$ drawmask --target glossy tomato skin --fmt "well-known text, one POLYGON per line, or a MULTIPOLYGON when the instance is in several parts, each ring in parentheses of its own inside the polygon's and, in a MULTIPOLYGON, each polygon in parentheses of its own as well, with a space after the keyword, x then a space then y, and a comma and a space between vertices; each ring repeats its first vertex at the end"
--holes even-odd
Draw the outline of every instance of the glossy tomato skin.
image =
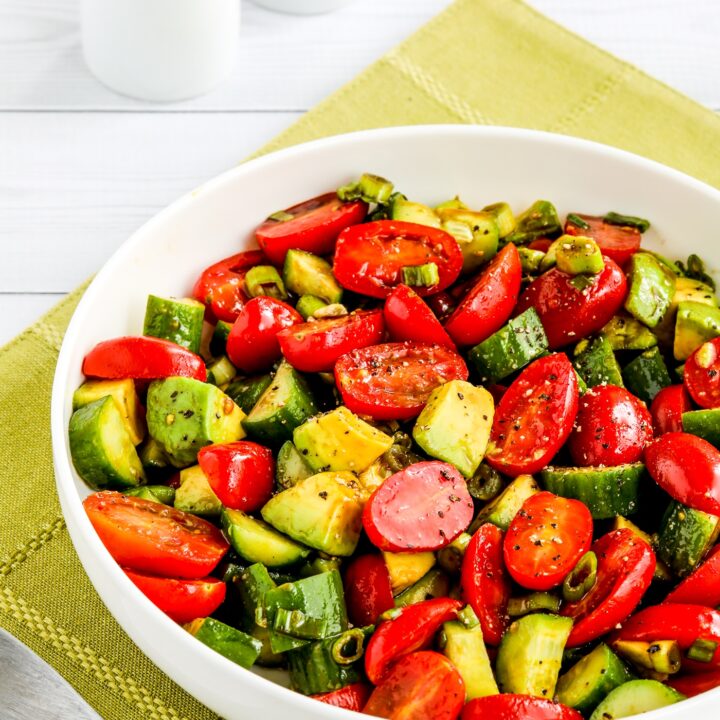
POLYGON ((245 292, 244 282, 247 271, 253 267, 267 261, 262 251, 254 250, 240 253, 224 259, 208 267, 201 275, 196 282, 192 292, 193 298, 206 305, 206 315, 209 320, 222 320, 230 323, 234 321, 249 298, 245 292))
POLYGON ((335 250, 333 272, 337 280, 344 288, 371 297, 386 298, 398 284, 402 283, 402 268, 406 266, 416 266, 433 262, 438 266, 439 280, 437 285, 415 288, 418 295, 423 296, 435 294, 443 290, 456 280, 462 268, 463 257, 457 242, 453 236, 442 230, 418 224, 389 220, 381 220, 351 227, 343 231, 338 238, 335 250))
POLYGON ((293 367, 303 372, 331 372, 338 358, 350 351, 379 343, 384 338, 385 326, 382 310, 356 311, 343 317, 321 319, 292 326, 279 332, 277 338, 283 355, 293 367))
POLYGON ((695 569, 691 574, 679 583, 670 593, 664 601, 670 603, 696 604, 711 607, 720 607, 720 546, 716 546, 700 566, 695 569))
POLYGON ((526 367, 503 395, 496 409, 486 461, 496 470, 514 477, 524 473, 532 474, 545 467, 565 442, 571 431, 578 409, 578 386, 575 372, 565 353, 558 353, 540 358, 526 367))
POLYGON ((334 369, 336 383, 345 404, 352 412, 379 420, 408 419, 418 415, 435 388, 453 379, 466 380, 468 376, 467 367, 459 354, 448 348, 411 342, 382 344, 353 351, 339 358, 334 369))
POLYGON ((129 496, 113 491, 102 491, 88 496, 83 502, 86 513, 104 545, 119 564, 133 570, 169 577, 193 579, 203 578, 215 568, 229 547, 220 530, 210 523, 198 517, 155 502, 129 496))
POLYGON ((269 218, 256 229, 256 238, 259 245, 272 263, 278 266, 283 265, 288 249, 299 249, 319 255, 329 255, 332 251, 339 233, 346 228, 363 221, 367 213, 368 205, 360 200, 346 203, 342 202, 334 191, 305 201, 283 211, 289 215, 293 215, 292 219, 278 221, 269 218))
POLYGON ((446 331, 458 346, 475 345, 483 341, 502 327, 510 317, 519 295, 522 275, 522 269, 519 255, 516 247, 511 243, 504 247, 482 272, 474 285, 445 324, 446 331))
POLYGON ((605 269, 593 279, 593 284, 581 291, 571 284, 573 277, 554 268, 536 278, 523 292, 515 309, 516 316, 533 306, 538 313, 548 338, 550 350, 555 350, 571 343, 576 343, 581 339, 600 330, 616 313, 624 302, 627 292, 627 280, 621 268, 610 258, 604 256, 605 269))
POLYGON ((622 266, 640 249, 641 241, 641 234, 638 229, 626 226, 618 226, 604 222, 602 217, 578 214, 591 228, 581 228, 568 220, 565 226, 565 233, 569 235, 591 237, 598 245, 603 253, 614 260, 618 264, 622 266))
POLYGON ((457 720, 465 700, 465 686, 460 674, 445 656, 433 651, 420 651, 403 657, 395 663, 382 683, 376 687, 364 709, 365 714, 392 720, 457 720))
POLYGON ((250 441, 238 441, 226 444, 215 444, 204 447, 198 452, 198 462, 206 476, 212 489, 225 507, 246 512, 253 512, 260 509, 271 497, 275 478, 275 465, 272 453, 268 448, 250 441))
POLYGON ((677 384, 661 389, 653 400, 650 408, 653 424, 654 435, 658 437, 669 432, 682 432, 682 413, 692 410, 692 405, 688 394, 683 385, 677 384))
POLYGON ((503 556, 503 533, 498 527, 487 522, 476 531, 466 549, 463 559, 461 573, 461 585, 464 597, 471 606, 479 620, 485 642, 491 645, 499 645, 502 636, 508 625, 507 606, 511 593, 510 578, 505 568, 503 556))
POLYGON ((279 331, 303 322, 302 316, 291 306, 282 301, 262 296, 254 298, 245 304, 233 325, 227 339, 226 352, 233 365, 247 373, 259 372, 269 369, 282 354, 277 336, 279 331))
POLYGON ((454 466, 438 461, 427 461, 413 464, 389 477, 370 497, 365 506, 362 517, 363 526, 370 541, 381 550, 392 552, 410 552, 433 551, 448 545, 470 525, 474 510, 474 505, 464 479, 454 466))
POLYGON ((132 582, 159 608, 177 623, 186 623, 198 618, 208 617, 221 605, 226 596, 226 586, 223 581, 210 577, 192 580, 160 577, 125 569, 125 572, 132 582))
POLYGON ((311 695, 312 698, 333 706, 361 713, 372 692, 372 687, 366 683, 360 682, 356 682, 331 692, 319 694, 311 695))
POLYGON ((510 524, 503 541, 503 553, 507 569, 517 583, 528 589, 542 591, 558 586, 575 566, 582 555, 588 551, 592 542, 593 520, 589 510, 582 502, 557 496, 549 492, 540 492, 527 499, 510 524))
POLYGON ((386 298, 383 312, 387 329, 391 340, 396 341, 414 341, 429 344, 443 345, 454 349, 455 345, 431 309, 420 297, 416 292, 404 284, 399 284, 386 298))
POLYGON ((123 379, 128 378, 149 380, 177 376, 193 378, 204 382, 206 378, 206 369, 202 358, 189 350, 172 342, 152 337, 139 337, 127 336, 101 342, 94 347, 84 358, 82 370, 87 377, 110 379, 123 379))
POLYGON ((474 699, 467 703, 463 709, 460 720, 582 720, 582 715, 577 711, 561 704, 547 699, 524 695, 504 693, 474 699))
POLYGON ((682 674, 678 676, 674 675, 667 679, 666 684, 673 688, 687 697, 694 697, 700 694, 708 691, 720 686, 720 670, 713 670, 715 671, 704 672, 691 675, 682 674))
POLYGON ((692 508, 716 515, 720 515, 720 452, 708 442, 694 435, 682 432, 665 433, 645 449, 645 463, 648 471, 657 484, 676 500, 692 508))
POLYGON ((595 466, 612 466, 636 462, 641 459, 644 448, 652 439, 652 418, 644 403, 623 388, 612 385, 599 385, 589 389, 579 400, 579 407, 574 426, 568 441, 568 448, 575 464, 582 467, 595 466))
POLYGON ((685 364, 683 376, 685 386, 695 402, 702 408, 713 408, 720 407, 720 338, 715 338, 701 345, 688 359, 685 364))
POLYGON ((626 527, 609 533, 599 538, 591 547, 598 559, 597 580, 594 586, 581 600, 565 604, 561 611, 562 615, 573 618, 575 623, 567 642, 567 647, 576 647, 592 641, 610 631, 627 618, 637 606, 651 583, 656 563, 655 555, 650 545, 626 527))
POLYGON ((344 573, 344 589, 349 620, 357 627, 362 627, 374 624, 382 613, 394 607, 394 603, 389 572, 381 554, 367 554, 358 556, 351 561, 344 573))

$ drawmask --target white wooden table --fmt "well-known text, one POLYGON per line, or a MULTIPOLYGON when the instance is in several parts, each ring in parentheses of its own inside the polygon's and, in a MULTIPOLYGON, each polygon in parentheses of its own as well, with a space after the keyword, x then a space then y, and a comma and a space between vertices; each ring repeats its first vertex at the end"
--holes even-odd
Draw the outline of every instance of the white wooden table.
MULTIPOLYGON (((133 230, 176 197, 238 162, 449 4, 451 0, 360 0, 332 14, 310 17, 274 14, 244 0, 241 52, 233 77, 211 94, 194 100, 170 105, 155 105, 117 96, 100 85, 86 70, 81 57, 77 0, 0 0, 0 344, 4 343, 102 265, 109 255, 133 230)), ((617 55, 632 62, 714 110, 720 110, 720 9, 716 0, 530 0, 539 10, 617 55)))

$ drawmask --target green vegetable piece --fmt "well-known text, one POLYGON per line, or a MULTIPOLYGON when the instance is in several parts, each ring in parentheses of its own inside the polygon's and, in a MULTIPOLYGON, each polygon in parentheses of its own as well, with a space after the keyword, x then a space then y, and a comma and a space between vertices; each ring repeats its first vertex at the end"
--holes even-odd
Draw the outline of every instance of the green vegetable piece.
POLYGON ((440 228, 441 224, 440 218, 435 210, 426 205, 420 203, 408 201, 403 195, 399 195, 393 198, 390 214, 391 219, 400 221, 409 222, 425 225, 436 228, 440 228))
POLYGON ((437 551, 437 561, 441 568, 447 572, 456 573, 460 571, 466 548, 470 541, 472 536, 467 533, 461 533, 453 542, 437 551))
POLYGON ((152 438, 149 436, 138 450, 139 456, 144 469, 148 472, 168 467, 169 462, 167 457, 161 446, 152 438))
POLYGON ((560 610, 561 601, 558 596, 547 592, 535 592, 524 596, 511 598, 508 603, 507 612, 508 616, 515 618, 520 617, 537 612, 549 612, 556 613, 560 610))
POLYGON ((412 287, 431 287, 439 283, 439 273, 437 265, 433 262, 412 266, 406 266, 402 268, 402 273, 403 283, 412 287))
POLYGON ((220 320, 216 324, 212 334, 209 347, 211 355, 214 357, 222 356, 226 354, 226 349, 227 339, 230 333, 233 324, 225 321, 220 320))
POLYGON ((307 695, 334 691, 361 679, 360 670, 352 663, 340 662, 336 659, 352 649, 353 654, 361 656, 364 648, 358 645, 358 633, 363 631, 352 630, 342 635, 307 644, 299 649, 289 652, 287 656, 292 687, 297 691, 307 695))
POLYGON ((674 341, 674 357, 679 361, 684 361, 699 347, 707 341, 720 336, 720 311, 717 307, 693 301, 684 301, 679 303, 677 311, 674 341))
POLYGON ((298 300, 296 304, 296 309, 306 322, 311 317, 319 310, 328 306, 328 304, 322 299, 312 295, 303 295, 298 300))
POLYGON ((273 378, 270 374, 241 378, 237 378, 226 387, 225 392, 246 414, 250 412, 257 403, 259 399, 272 382, 273 378))
POLYGON ((494 257, 497 252, 499 241, 499 230, 497 220, 491 213, 457 209, 445 209, 438 211, 442 224, 442 228, 456 239, 463 255, 463 272, 469 273, 476 270, 494 257))
POLYGON ((600 274, 604 268, 604 262, 600 248, 591 237, 564 235, 554 242, 558 244, 556 250, 556 265, 559 270, 571 275, 586 274, 600 274))
POLYGON ((306 461, 302 455, 291 441, 286 441, 281 447, 278 453, 276 461, 276 480, 281 489, 285 489, 294 486, 299 481, 311 476, 314 471, 306 461))
POLYGON ((682 414, 682 423, 683 431, 700 437, 714 445, 716 448, 720 449, 720 408, 707 409, 687 412, 682 414))
POLYGON ((640 233, 645 233, 650 227, 650 221, 639 217, 622 214, 610 211, 603 218, 604 222, 611 225, 630 227, 639 230, 640 233))
POLYGON ((697 280, 681 276, 676 278, 675 290, 670 307, 661 321, 653 330, 654 334, 665 344, 672 345, 674 340, 678 310, 680 303, 691 302, 718 308, 718 299, 711 287, 697 280))
POLYGON ((174 505, 177 509, 194 514, 207 517, 218 516, 222 509, 222 503, 212 489, 205 474, 198 464, 180 471, 180 484, 175 493, 174 505))
POLYGON ((598 706, 590 717, 590 720, 612 720, 633 716, 673 704, 685 699, 684 695, 656 680, 631 680, 612 690, 598 706))
MULTIPOLYGON (((687 651, 687 659, 705 663, 710 663, 713 659, 718 646, 717 642, 707 639, 699 638, 693 642, 693 643, 687 651)), ((680 663, 679 656, 677 662, 679 670, 680 663)))
POLYGON ((587 551, 580 559, 574 568, 565 578, 562 585, 563 597, 566 602, 576 602, 582 599, 595 585, 597 578, 597 555, 592 551, 587 551))
POLYGON ((258 265, 248 270, 245 276, 245 289, 248 295, 252 298, 262 296, 270 297, 279 300, 286 300, 288 296, 282 279, 276 268, 271 265, 258 265))
POLYGON ((592 387, 605 384, 609 384, 623 387, 624 385, 620 367, 613 352, 612 345, 603 335, 591 341, 583 340, 576 347, 574 352, 573 365, 588 387, 592 387))
POLYGON ((435 598, 446 597, 450 591, 450 585, 448 577, 442 570, 435 568, 429 571, 424 575, 415 583, 398 594, 395 598, 395 606, 399 608, 414 604, 435 598))
POLYGON ((171 487, 162 485, 149 485, 133 488, 123 491, 124 495, 137 497, 167 505, 174 505, 175 489, 171 487))
POLYGON ((614 351, 633 350, 645 350, 657 345, 657 336, 644 325, 633 317, 615 316, 601 329, 601 336, 607 340, 614 351))
POLYGON ((444 209, 450 208, 455 209, 469 209, 467 205, 456 195, 455 197, 450 200, 444 202, 437 205, 434 209, 437 211, 444 209))
POLYGON ((468 479, 467 484, 468 490, 471 496, 475 499, 486 503, 497 497, 502 491, 505 484, 501 474, 485 463, 481 463, 477 470, 472 477, 468 479))
POLYGON ((443 624, 443 652, 459 672, 465 684, 466 696, 467 701, 481 697, 498 694, 498 688, 492 670, 491 664, 483 638, 482 630, 479 624, 469 628, 457 620, 443 624))
POLYGON ((660 390, 672 384, 668 369, 658 348, 654 347, 640 355, 624 367, 622 373, 627 389, 649 405, 660 390))
POLYGON ((301 567, 298 573, 300 577, 307 577, 324 572, 329 572, 333 570, 340 571, 342 564, 342 558, 316 556, 312 561, 305 562, 301 567))
POLYGON ((195 353, 199 353, 202 335, 205 309, 203 304, 193 299, 186 299, 164 298, 149 294, 147 301, 143 333, 144 335, 164 339, 185 347, 195 353))
POLYGON ((368 203, 372 203, 385 204, 389 200, 394 188, 391 182, 380 176, 368 173, 363 173, 359 180, 339 188, 337 192, 338 198, 344 202, 352 201, 360 199, 368 203))
POLYGON ((560 669, 564 647, 572 628, 572 619, 549 614, 538 613, 524 616, 513 622, 503 636, 498 651, 496 663, 496 675, 500 692, 522 694, 551 699, 554 695, 560 669))
POLYGON ((562 226, 555 206, 547 200, 538 200, 529 208, 516 217, 516 229, 505 238, 505 242, 511 242, 517 245, 526 244, 540 237, 553 238, 559 236, 562 232, 562 226))
POLYGON ((245 668, 250 668, 258 658, 262 649, 262 643, 258 640, 243 632, 212 618, 199 618, 184 626, 189 633, 206 645, 230 660, 245 668))
POLYGON ((681 651, 676 641, 659 641, 655 642, 627 641, 618 640, 612 643, 613 649, 623 658, 642 671, 650 671, 664 675, 677 673, 681 667, 681 651))
POLYGON ((81 478, 94 489, 134 487, 146 483, 145 472, 132 441, 125 419, 122 415, 114 398, 110 394, 81 407, 72 414, 69 425, 69 445, 74 466, 81 478))
MULTIPOLYGON (((653 548, 656 544, 654 538, 642 530, 631 521, 621 515, 617 515, 611 529, 616 530, 625 528, 630 530, 653 548)), ((671 581, 672 575, 666 564, 658 558, 656 561, 656 565, 654 574, 654 578, 663 581, 671 581)))
POLYGON ((577 214, 573 213, 569 213, 567 216, 567 221, 578 228, 582 230, 589 230, 591 226, 581 217, 577 214))
POLYGON ((649 253, 639 252, 632 255, 629 266, 629 291, 624 305, 625 309, 639 321, 652 328, 658 325, 670 307, 675 290, 675 277, 649 253))
POLYGON ((277 608, 273 623, 273 630, 277 632, 297 638, 308 639, 320 639, 326 637, 327 621, 323 618, 317 618, 309 616, 299 610, 287 610, 284 608, 277 608))
POLYGON ((207 366, 207 382, 219 387, 226 385, 235 377, 237 371, 227 356, 222 356, 207 366))
POLYGON ((517 226, 517 222, 513 212, 508 203, 504 202, 499 202, 483 207, 483 211, 491 214, 494 218, 498 226, 499 234, 500 238, 504 238, 511 234, 517 226))
POLYGON ((521 265, 523 273, 527 275, 537 274, 540 270, 542 262, 545 257, 545 253, 539 250, 532 249, 522 246, 518 248, 518 253, 520 257, 521 265))
POLYGON ((691 254, 688 258, 686 265, 677 260, 675 264, 681 274, 689 278, 700 281, 711 288, 714 293, 716 287, 714 279, 706 272, 703 261, 696 254, 691 254))
POLYGON ((333 275, 332 267, 326 260, 306 251, 294 249, 290 249, 286 256, 283 269, 283 279, 288 290, 298 296, 313 296, 323 301, 327 304, 339 303, 342 299, 343 291, 333 275))
POLYGON ((382 555, 386 565, 393 593, 396 594, 415 584, 427 574, 435 566, 436 558, 433 552, 402 552, 396 553, 383 551, 382 555))
POLYGON ((503 530, 507 530, 514 517, 528 498, 541 491, 538 485, 531 475, 521 475, 516 478, 491 502, 479 511, 468 532, 472 534, 485 522, 490 522, 503 530))

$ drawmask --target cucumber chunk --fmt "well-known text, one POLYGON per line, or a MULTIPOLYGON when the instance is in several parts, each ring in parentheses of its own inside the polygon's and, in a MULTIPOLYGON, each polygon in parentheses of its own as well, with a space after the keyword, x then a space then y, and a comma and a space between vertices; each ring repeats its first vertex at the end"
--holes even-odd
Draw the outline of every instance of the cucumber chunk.
POLYGON ((655 680, 632 680, 621 685, 609 693, 605 699, 599 704, 591 716, 589 720, 614 720, 647 712, 673 704, 685 699, 685 696, 673 689, 655 680))
POLYGON ((620 367, 616 359, 610 342, 605 337, 601 336, 590 342, 583 340, 576 347, 574 352, 573 365, 588 387, 592 387, 604 384, 609 384, 624 387, 620 367))
POLYGON ((437 211, 442 223, 442 228, 456 239, 463 255, 463 272, 469 273, 476 270, 495 256, 498 250, 499 238, 499 228, 497 220, 492 213, 483 211, 477 212, 466 209, 443 208, 437 211))
POLYGON ((239 378, 230 383, 224 391, 246 414, 250 413, 262 395, 272 382, 273 378, 270 374, 239 378))
POLYGON ((404 590, 395 597, 395 606, 399 608, 418 603, 434 598, 447 597, 450 591, 450 582, 446 573, 439 569, 433 568, 412 585, 404 590))
POLYGON ((660 390, 672 384, 667 367, 658 348, 654 347, 644 352, 623 368, 623 376, 627 389, 646 403, 650 404, 660 390))
POLYGON ((211 337, 209 346, 210 352, 213 357, 218 357, 226 354, 226 349, 227 339, 232 328, 232 323, 220 320, 217 323, 214 329, 211 337))
POLYGON ((499 233, 500 238, 504 238, 514 231, 517 224, 516 219, 512 210, 507 202, 499 202, 488 205, 482 208, 483 212, 488 212, 494 217, 498 225, 499 233))
POLYGON ((291 441, 286 441, 281 447, 278 453, 276 461, 276 480, 281 489, 286 489, 293 486, 302 480, 312 475, 313 471, 309 464, 305 461, 302 455, 291 441))
POLYGON ((212 618, 199 618, 184 626, 188 632, 206 645, 230 660, 245 668, 250 668, 258 658, 262 649, 262 643, 258 640, 243 632, 212 618))
POLYGON ((515 479, 490 503, 480 510, 470 527, 468 533, 474 533, 480 526, 486 522, 492 523, 503 530, 507 530, 514 517, 528 498, 540 491, 540 487, 531 475, 520 475, 515 479))
POLYGON ((693 434, 706 440, 720 450, 720 408, 713 408, 704 410, 690 411, 682 414, 682 427, 685 432, 693 434))
POLYGON ((175 496, 175 489, 171 487, 162 485, 149 485, 138 487, 123 491, 124 495, 137 497, 168 505, 173 505, 175 496))
POLYGON ((444 642, 443 652, 457 669, 464 681, 467 700, 498 694, 499 690, 493 674, 490 661, 484 641, 482 630, 479 624, 469 628, 458 621, 451 621, 443 624, 444 642))
POLYGON ((164 339, 185 347, 195 353, 199 353, 202 337, 205 307, 202 303, 193 299, 183 298, 179 299, 171 298, 164 298, 149 294, 147 301, 143 333, 144 335, 164 339))
POLYGON ((331 265, 325 260, 309 252, 290 248, 286 256, 283 269, 283 279, 288 290, 298 296, 314 296, 322 300, 327 304, 339 303, 342 299, 343 290, 334 278, 331 265))
POLYGON ((223 355, 215 360, 207 366, 207 382, 219 387, 225 386, 235 377, 237 370, 231 362, 228 357, 223 355))

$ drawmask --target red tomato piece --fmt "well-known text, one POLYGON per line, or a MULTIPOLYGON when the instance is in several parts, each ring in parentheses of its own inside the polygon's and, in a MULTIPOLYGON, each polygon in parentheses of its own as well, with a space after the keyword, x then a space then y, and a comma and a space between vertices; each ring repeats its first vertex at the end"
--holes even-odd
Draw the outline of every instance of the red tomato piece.
POLYGON ((708 691, 720 686, 720 670, 699 673, 692 675, 672 675, 666 680, 666 684, 688 697, 694 697, 700 694, 708 691))
POLYGON ((547 464, 563 445, 570 434, 578 409, 578 386, 575 371, 564 352, 540 358, 526 367, 503 395, 496 409, 491 434, 490 448, 486 456, 487 462, 498 471, 514 477, 521 474, 537 472, 547 464))
POLYGON ((303 322, 302 316, 291 306, 281 301, 269 297, 259 296, 246 303, 235 321, 227 339, 226 352, 233 365, 247 373, 261 372, 268 369, 282 356, 277 334, 282 330, 303 322))
POLYGON ((104 545, 116 561, 123 567, 164 576, 195 579, 204 577, 214 569, 228 549, 229 545, 218 528, 207 521, 188 513, 151 501, 129 496, 113 491, 101 491, 88 496, 83 502, 86 513, 104 545))
POLYGON ((516 307, 515 316, 532 306, 538 312, 548 338, 550 350, 554 350, 579 340, 598 331, 613 317, 623 304, 627 291, 627 280, 621 268, 609 257, 604 257, 605 265, 604 270, 594 277, 591 285, 581 290, 572 285, 573 277, 554 268, 535 279, 523 292, 516 307))
POLYGON ((553 242, 553 240, 546 238, 541 237, 534 240, 529 243, 527 247, 532 250, 537 250, 546 254, 553 242))
POLYGON ((353 412, 379 420, 408 419, 418 415, 426 403, 432 391, 439 386, 455 379, 466 380, 468 376, 467 368, 461 356, 449 348, 409 342, 381 344, 353 351, 339 358, 335 366, 335 379, 345 405, 353 412))
POLYGON ((275 465, 272 453, 269 449, 256 443, 248 441, 238 441, 233 443, 208 445, 198 452, 198 463, 207 477, 210 486, 225 507, 250 513, 259 509, 270 499, 273 489, 275 477, 275 465))
POLYGON ((623 388, 611 385, 601 385, 590 388, 580 399, 578 411, 573 429, 568 440, 568 448, 575 464, 582 467, 595 466, 612 466, 637 462, 642 457, 643 449, 652 439, 652 418, 644 403, 623 388))
POLYGON ((433 651, 422 651, 407 655, 399 660, 392 668, 383 682, 373 692, 364 710, 365 714, 392 720, 457 720, 465 701, 465 686, 460 674, 445 656, 433 651))
POLYGON ((414 341, 424 343, 441 345, 454 348, 454 344, 431 309, 420 297, 417 293, 406 285, 400 284, 387 296, 384 307, 384 314, 385 322, 391 340, 398 341, 414 341))
POLYGON ((655 555, 650 545, 628 529, 624 528, 606 534, 598 539, 591 548, 598 560, 597 579, 592 589, 579 601, 567 603, 561 610, 562 615, 573 618, 575 623, 567 642, 567 647, 577 647, 604 635, 629 616, 639 603, 652 580, 656 562, 655 555))
POLYGON ((159 608, 177 623, 184 623, 211 615, 224 601, 226 594, 226 586, 223 581, 211 577, 189 580, 154 576, 124 568, 125 572, 132 582, 159 608))
POLYGON ((364 682, 353 683, 335 691, 319 694, 311 695, 312 698, 333 706, 361 713, 369 698, 372 692, 372 687, 364 682))
POLYGON ((503 548, 505 564, 510 574, 517 583, 526 588, 534 590, 548 590, 560 584, 590 547, 593 533, 593 521, 589 509, 580 501, 557 496, 549 492, 540 492, 527 499, 512 521, 504 537, 503 548))
POLYGON ((445 324, 445 328, 452 339, 460 346, 476 345, 486 339, 502 327, 510 317, 519 295, 522 275, 522 269, 519 254, 514 244, 510 243, 503 248, 481 273, 475 284, 445 324))
POLYGON ((279 332, 277 338, 283 355, 293 367, 303 372, 331 372, 338 358, 350 351, 379 343, 383 339, 385 327, 382 310, 358 311, 342 317, 321 319, 292 326, 279 332))
POLYGON ((565 226, 565 233, 569 235, 591 237, 598 245, 604 254, 611 258, 620 265, 624 265, 640 248, 642 235, 638 229, 634 227, 613 225, 605 222, 602 217, 577 214, 590 228, 585 228, 578 226, 568 219, 565 226))
POLYGON ((720 338, 716 338, 701 345, 687 360, 684 367, 683 379, 685 386, 695 402, 702 408, 713 408, 720 407, 720 338))
POLYGON ((547 699, 524 695, 504 693, 474 699, 467 703, 462 712, 461 720, 582 720, 582 715, 577 711, 561 704, 547 699))
POLYGON ((149 380, 177 376, 193 378, 204 382, 206 378, 206 369, 202 358, 189 350, 169 341, 153 337, 137 337, 127 336, 101 342, 94 347, 84 358, 82 370, 87 377, 110 379, 145 379, 149 380))
POLYGON ((661 389, 653 400, 650 409, 653 422, 654 435, 658 436, 670 432, 682 432, 682 413, 692 410, 692 405, 688 394, 683 385, 678 384, 661 389))
POLYGON ((665 433, 645 449, 645 463, 648 471, 657 484, 676 500, 692 508, 716 515, 720 515, 720 452, 706 440, 691 434, 681 432, 665 433))
POLYGON ((499 645, 503 634, 509 624, 507 613, 507 606, 511 593, 510 577, 506 571, 503 560, 503 532, 492 523, 486 523, 477 530, 467 547, 463 559, 461 574, 461 585, 464 597, 471 606, 479 620, 485 642, 491 645, 499 645))
POLYGON ((382 613, 394 607, 390 576, 386 565, 381 555, 377 554, 366 554, 354 558, 350 563, 344 573, 344 589, 349 619, 356 627, 362 627, 374 624, 382 613))
POLYGON ((438 267, 439 282, 434 286, 414 288, 421 297, 442 291, 456 280, 462 268, 463 257, 457 242, 453 236, 442 230, 419 224, 389 220, 381 220, 351 227, 344 230, 338 238, 335 250, 333 272, 340 285, 349 290, 372 297, 384 298, 403 281, 402 268, 433 263, 438 267))
POLYGON ((675 588, 667 597, 665 602, 670 603, 695 604, 711 607, 720 606, 720 546, 716 546, 703 563, 698 567, 675 588))
POLYGON ((472 519, 474 508, 465 480, 455 467, 439 461, 428 461, 413 464, 389 477, 370 497, 363 511, 363 526, 371 542, 381 550, 393 552, 415 552, 437 550, 449 544, 467 528, 472 519))
POLYGON ((193 297, 206 306, 206 315, 208 319, 222 320, 228 322, 233 322, 249 298, 245 292, 244 282, 247 271, 253 267, 266 261, 262 251, 254 250, 237 254, 213 264, 204 271, 196 282, 192 292, 193 297))
POLYGON ((444 291, 428 297, 425 301, 439 321, 442 322, 451 314, 455 307, 456 303, 452 296, 446 291, 444 291))
POLYGON ((341 231, 364 220, 368 209, 367 204, 360 200, 346 203, 342 202, 334 191, 300 203, 279 213, 282 219, 275 219, 272 215, 256 229, 256 239, 266 255, 274 265, 282 265, 288 250, 293 249, 303 250, 319 255, 329 255, 333 250, 337 237, 341 231))

